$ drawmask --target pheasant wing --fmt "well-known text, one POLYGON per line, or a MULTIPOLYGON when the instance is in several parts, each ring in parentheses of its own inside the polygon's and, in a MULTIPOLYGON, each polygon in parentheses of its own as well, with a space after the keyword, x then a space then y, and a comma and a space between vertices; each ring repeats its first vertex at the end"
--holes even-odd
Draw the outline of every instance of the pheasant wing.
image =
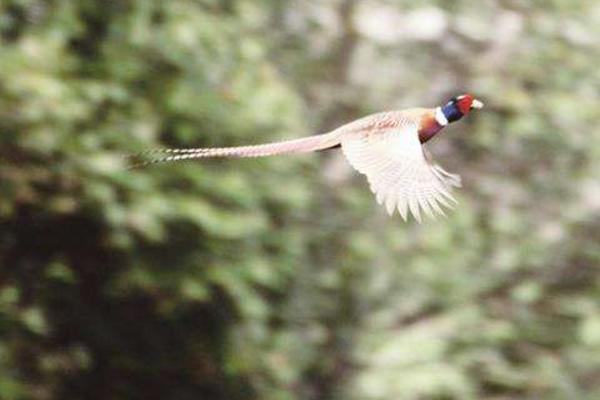
POLYGON ((452 188, 460 186, 460 176, 449 173, 426 158, 418 136, 418 128, 416 124, 407 124, 401 127, 370 133, 362 133, 346 137, 341 143, 344 154, 352 166, 367 177, 371 188, 380 204, 384 204, 390 216, 397 210, 404 220, 410 212, 417 221, 421 223, 421 211, 431 217, 437 214, 445 215, 442 206, 452 208, 456 201, 451 193, 452 188))

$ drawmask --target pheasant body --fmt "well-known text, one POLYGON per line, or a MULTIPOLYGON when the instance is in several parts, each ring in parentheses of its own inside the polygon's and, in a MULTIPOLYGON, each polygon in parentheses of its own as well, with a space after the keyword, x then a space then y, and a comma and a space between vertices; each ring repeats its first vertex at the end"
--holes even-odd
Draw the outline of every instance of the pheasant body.
POLYGON ((271 143, 247 146, 215 148, 163 149, 152 150, 131 156, 132 161, 139 160, 133 167, 145 166, 156 163, 215 157, 259 157, 284 154, 304 153, 332 148, 341 147, 344 154, 352 166, 367 177, 371 188, 380 204, 384 204, 391 216, 396 209, 405 220, 411 214, 420 222, 422 212, 432 217, 436 214, 445 214, 441 206, 452 208, 456 201, 451 193, 452 189, 460 186, 460 177, 446 171, 432 161, 422 145, 428 141, 447 125, 465 115, 473 108, 481 108, 483 104, 468 94, 450 100, 444 107, 430 108, 417 108, 377 113, 346 124, 330 132, 303 138, 271 143))

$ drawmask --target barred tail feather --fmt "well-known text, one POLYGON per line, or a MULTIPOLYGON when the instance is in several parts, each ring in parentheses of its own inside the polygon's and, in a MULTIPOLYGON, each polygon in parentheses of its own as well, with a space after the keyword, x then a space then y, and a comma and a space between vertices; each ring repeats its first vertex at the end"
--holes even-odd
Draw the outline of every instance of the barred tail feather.
POLYGON ((158 163, 172 162, 202 158, 227 157, 236 157, 240 158, 259 157, 284 154, 302 153, 321 150, 338 145, 340 143, 338 135, 332 132, 303 138, 258 145, 218 148, 199 148, 181 149, 171 148, 147 150, 127 157, 130 162, 129 168, 138 168, 158 163))

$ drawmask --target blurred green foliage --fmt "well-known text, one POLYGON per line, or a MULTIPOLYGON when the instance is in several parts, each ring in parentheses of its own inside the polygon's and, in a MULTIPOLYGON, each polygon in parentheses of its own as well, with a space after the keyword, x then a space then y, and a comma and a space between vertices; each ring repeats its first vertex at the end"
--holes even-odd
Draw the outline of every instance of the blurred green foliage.
POLYGON ((81 1, 3 0, 0 7, 0 399, 524 399, 594 399, 600 397, 600 181, 600 69, 600 9, 596 1, 425 1, 341 0, 318 2, 255 0, 133 0, 81 1), (373 111, 438 104, 467 89, 487 102, 484 111, 448 129, 432 147, 439 162, 465 177, 460 206, 446 219, 418 225, 387 217, 375 203, 363 179, 350 171, 338 152, 255 160, 213 160, 125 171, 122 154, 159 146, 223 146, 265 142, 322 132, 373 111))

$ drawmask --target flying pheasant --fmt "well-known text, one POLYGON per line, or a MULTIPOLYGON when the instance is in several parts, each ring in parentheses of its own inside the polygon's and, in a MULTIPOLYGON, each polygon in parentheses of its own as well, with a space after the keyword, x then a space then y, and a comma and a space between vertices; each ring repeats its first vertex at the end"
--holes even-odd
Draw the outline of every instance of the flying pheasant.
POLYGON ((372 114, 344 125, 328 133, 297 139, 258 145, 217 148, 161 149, 147 151, 131 156, 132 160, 146 160, 131 167, 138 167, 158 163, 213 157, 258 157, 284 154, 303 153, 340 147, 350 164, 358 171, 366 176, 379 204, 384 204, 390 216, 396 209, 405 221, 410 213, 421 223, 421 211, 431 217, 436 213, 444 215, 441 205, 452 209, 456 201, 451 193, 453 188, 462 186, 460 176, 448 172, 433 162, 423 145, 447 125, 460 119, 474 109, 481 109, 484 104, 468 93, 451 99, 445 106, 433 108, 416 108, 372 114))

